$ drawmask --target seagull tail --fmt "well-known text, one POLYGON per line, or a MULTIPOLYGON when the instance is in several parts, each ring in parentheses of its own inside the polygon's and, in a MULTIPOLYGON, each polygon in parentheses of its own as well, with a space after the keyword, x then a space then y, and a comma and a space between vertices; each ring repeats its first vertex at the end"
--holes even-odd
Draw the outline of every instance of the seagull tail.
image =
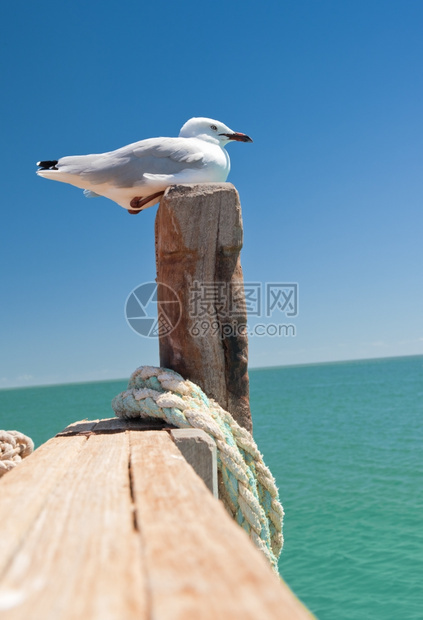
POLYGON ((59 180, 61 175, 57 168, 45 169, 41 168, 36 171, 37 175, 38 175, 45 178, 59 180))
MULTIPOLYGON (((48 179, 63 182, 85 189, 84 184, 78 175, 71 174, 63 171, 58 167, 54 164, 54 165, 47 167, 47 165, 39 168, 36 172, 38 176, 48 179)), ((38 166, 42 164, 54 163, 55 162, 39 162, 38 166)))
POLYGON ((57 169, 58 160, 47 160, 43 161, 37 162, 37 166, 39 166, 41 170, 57 170, 58 168, 57 169))
POLYGON ((55 176, 57 180, 57 175, 60 174, 57 165, 59 160, 46 160, 37 162, 38 170, 36 171, 39 176, 46 178, 55 178, 55 176))

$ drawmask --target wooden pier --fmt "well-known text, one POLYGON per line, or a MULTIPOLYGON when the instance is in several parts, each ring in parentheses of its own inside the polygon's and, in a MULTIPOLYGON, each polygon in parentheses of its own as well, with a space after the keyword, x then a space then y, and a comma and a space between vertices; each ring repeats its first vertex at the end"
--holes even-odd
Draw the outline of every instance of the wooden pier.
POLYGON ((254 547, 243 530, 234 522, 179 451, 170 432, 159 423, 128 422, 113 419, 77 423, 43 445, 0 481, 0 617, 5 620, 283 620, 310 620, 310 615, 282 581, 274 574, 263 555, 254 547))

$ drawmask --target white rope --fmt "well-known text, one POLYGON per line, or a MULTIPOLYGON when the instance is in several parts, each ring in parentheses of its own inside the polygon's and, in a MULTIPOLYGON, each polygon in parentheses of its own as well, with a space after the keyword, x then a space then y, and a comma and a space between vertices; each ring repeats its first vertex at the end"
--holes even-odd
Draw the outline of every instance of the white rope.
POLYGON ((33 441, 28 437, 17 431, 8 431, 0 430, 0 477, 12 469, 21 462, 21 460, 33 452, 34 448, 33 441))
POLYGON ((264 463, 263 458, 251 434, 237 423, 220 405, 206 396, 198 386, 170 370, 152 367, 140 367, 132 375, 126 391, 113 398, 112 406, 117 416, 125 418, 160 418, 180 428, 195 428, 204 430, 215 440, 218 452, 219 483, 219 495, 229 513, 248 533, 253 541, 264 553, 276 571, 278 558, 283 544, 282 529, 283 512, 274 478, 264 463))

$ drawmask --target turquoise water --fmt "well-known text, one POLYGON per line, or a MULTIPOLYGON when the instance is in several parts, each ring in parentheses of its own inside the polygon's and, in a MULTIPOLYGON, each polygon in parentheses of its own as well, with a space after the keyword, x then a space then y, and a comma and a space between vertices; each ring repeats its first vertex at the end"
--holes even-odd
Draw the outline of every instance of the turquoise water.
MULTIPOLYGON (((254 435, 268 465, 276 478, 286 514, 284 526, 285 545, 280 561, 281 575, 320 620, 422 620, 423 616, 423 398, 423 356, 413 357, 263 369, 250 371, 254 435)), ((31 436, 38 445, 76 419, 112 416, 110 402, 113 396, 125 387, 126 381, 107 382, 8 390, 0 390, 0 428, 17 429, 31 436)))

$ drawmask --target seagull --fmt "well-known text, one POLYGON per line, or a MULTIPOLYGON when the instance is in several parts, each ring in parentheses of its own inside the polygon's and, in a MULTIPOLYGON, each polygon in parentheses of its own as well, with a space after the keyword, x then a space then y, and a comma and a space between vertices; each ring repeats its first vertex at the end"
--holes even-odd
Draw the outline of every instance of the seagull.
POLYGON ((83 189, 86 197, 103 196, 115 202, 132 214, 136 214, 158 202, 167 187, 174 184, 189 183, 226 182, 230 169, 230 158, 224 147, 231 141, 252 142, 251 138, 245 134, 233 131, 223 123, 209 118, 197 117, 187 121, 180 130, 179 137, 159 137, 142 140, 107 153, 63 157, 57 160, 49 160, 37 162, 37 174, 42 177, 70 184, 83 189))

